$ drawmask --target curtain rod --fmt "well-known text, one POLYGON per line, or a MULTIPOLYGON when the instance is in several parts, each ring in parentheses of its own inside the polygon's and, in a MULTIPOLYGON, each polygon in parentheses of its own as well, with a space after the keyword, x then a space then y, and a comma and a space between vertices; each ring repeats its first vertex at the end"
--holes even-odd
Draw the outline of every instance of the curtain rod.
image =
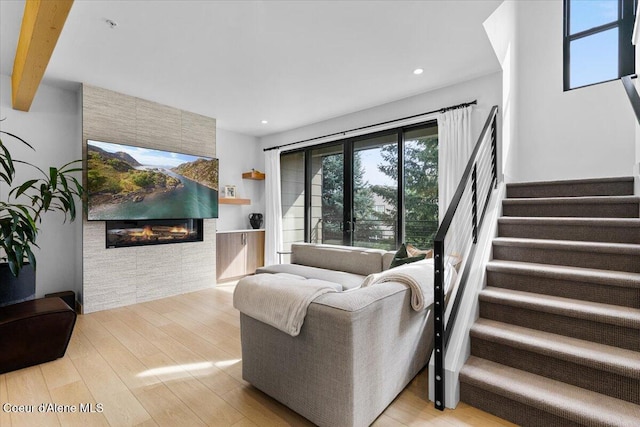
POLYGON ((452 106, 438 109, 414 115, 369 125, 351 129, 308 139, 298 141, 277 146, 269 147, 262 150, 264 151, 268 151, 297 144, 303 143, 339 135, 345 135, 348 133, 366 129, 378 126, 414 118, 426 115, 440 112, 440 113, 477 104, 477 100, 452 106))

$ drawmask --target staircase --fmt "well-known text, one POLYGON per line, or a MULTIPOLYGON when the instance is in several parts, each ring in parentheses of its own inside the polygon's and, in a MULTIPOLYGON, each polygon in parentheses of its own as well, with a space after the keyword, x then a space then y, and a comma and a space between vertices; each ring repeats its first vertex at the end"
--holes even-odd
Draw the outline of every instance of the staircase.
POLYGON ((498 237, 493 240, 493 260, 487 264, 487 286, 479 295, 480 317, 471 329, 471 355, 460 373, 460 396, 462 401, 518 424, 530 426, 640 426, 640 197, 633 197, 633 177, 552 182, 509 184, 498 226, 498 237))

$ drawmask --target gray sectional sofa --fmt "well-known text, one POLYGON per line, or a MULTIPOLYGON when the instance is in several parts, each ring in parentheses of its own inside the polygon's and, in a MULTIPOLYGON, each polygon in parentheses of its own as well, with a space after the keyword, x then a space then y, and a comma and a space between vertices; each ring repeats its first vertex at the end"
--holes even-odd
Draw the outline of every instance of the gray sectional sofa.
POLYGON ((260 268, 256 274, 283 273, 339 283, 346 292, 332 292, 319 296, 309 306, 299 336, 292 336, 242 313, 240 317, 243 364, 243 378, 258 388, 319 426, 365 426, 370 425, 427 363, 433 347, 433 316, 431 308, 417 312, 410 305, 410 291, 405 285, 395 282, 382 283, 372 287, 358 288, 367 274, 380 272, 388 267, 393 257, 393 252, 338 246, 307 244, 293 244, 290 263, 260 268))

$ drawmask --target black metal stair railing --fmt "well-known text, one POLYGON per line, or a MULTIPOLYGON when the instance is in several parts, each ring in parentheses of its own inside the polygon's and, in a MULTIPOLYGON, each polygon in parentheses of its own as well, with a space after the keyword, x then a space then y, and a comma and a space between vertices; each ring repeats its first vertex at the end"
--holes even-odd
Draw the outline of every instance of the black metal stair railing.
POLYGON ((446 351, 462 298, 475 252, 478 235, 481 226, 494 189, 498 184, 497 165, 497 106, 493 106, 485 123, 463 175, 435 237, 434 244, 434 335, 435 379, 435 407, 441 410, 445 409, 445 375, 444 366, 446 351), (453 305, 447 322, 445 316, 447 311, 445 281, 445 267, 450 261, 455 262, 461 261, 464 266, 459 285, 452 302, 453 305))
POLYGON ((622 82, 633 109, 636 117, 640 124, 640 97, 638 93, 632 80, 637 78, 636 73, 631 75, 623 76, 621 79, 622 82))

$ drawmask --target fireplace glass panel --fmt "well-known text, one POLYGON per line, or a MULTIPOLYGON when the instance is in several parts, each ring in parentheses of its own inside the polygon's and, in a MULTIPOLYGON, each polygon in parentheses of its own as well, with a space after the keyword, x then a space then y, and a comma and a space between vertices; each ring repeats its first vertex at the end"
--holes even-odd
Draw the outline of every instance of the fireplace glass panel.
POLYGON ((193 242, 203 241, 203 219, 176 219, 166 220, 119 221, 106 221, 106 247, 111 248, 163 244, 193 242))

